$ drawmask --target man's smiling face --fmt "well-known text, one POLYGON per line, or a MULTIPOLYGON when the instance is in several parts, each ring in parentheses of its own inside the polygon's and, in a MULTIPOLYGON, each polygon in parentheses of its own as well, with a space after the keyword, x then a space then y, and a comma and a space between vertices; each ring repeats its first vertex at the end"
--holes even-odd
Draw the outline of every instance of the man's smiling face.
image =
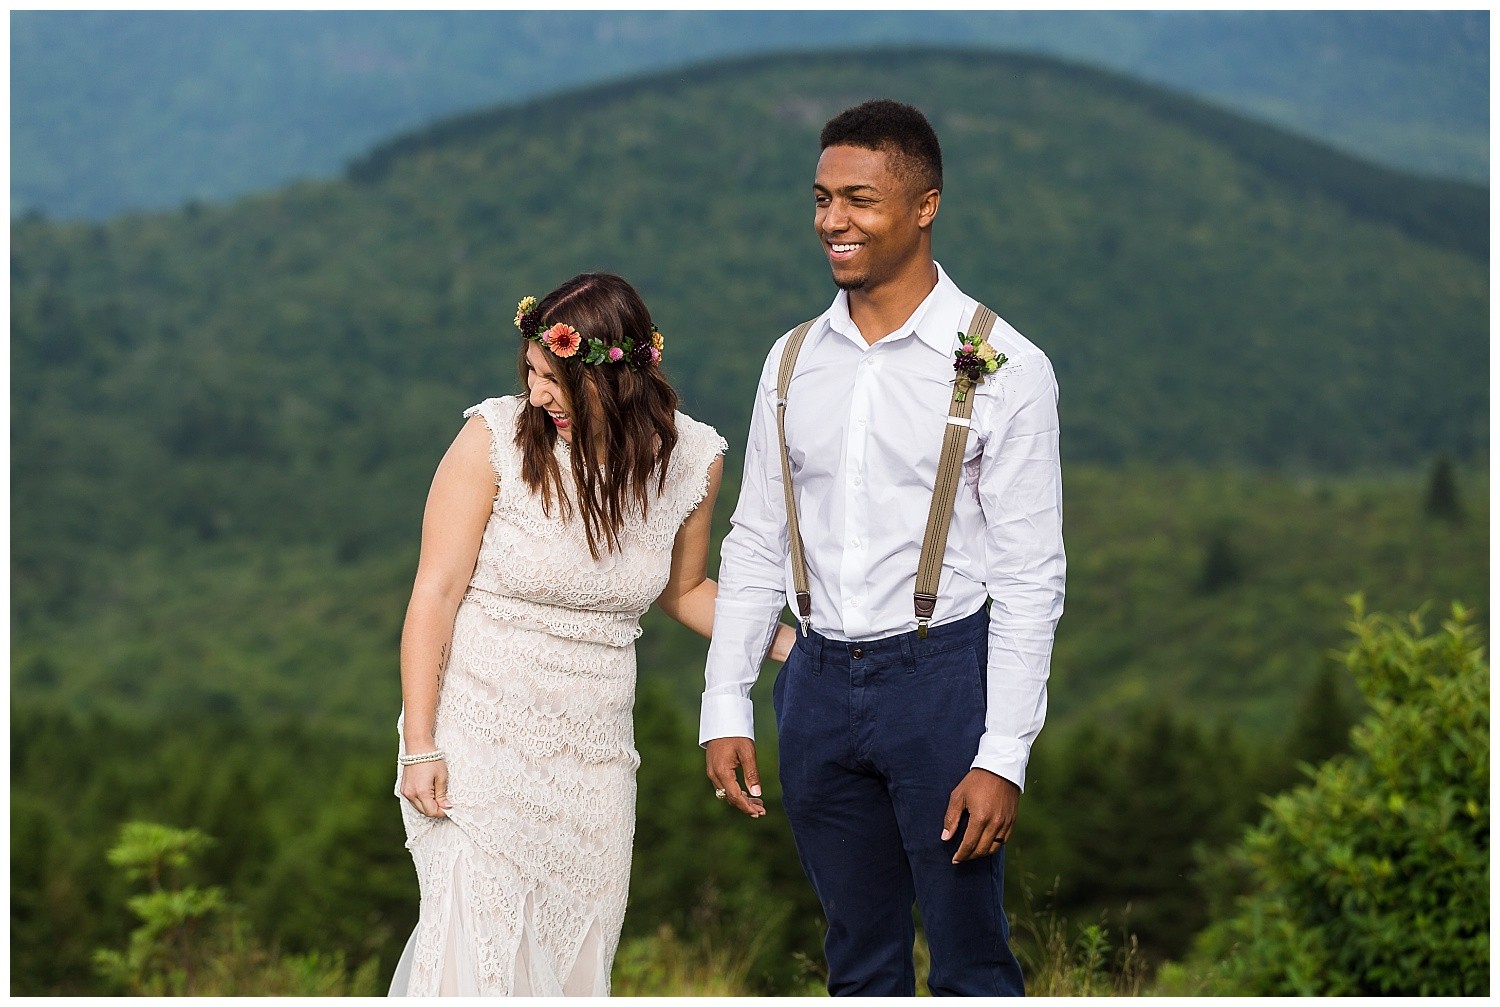
POLYGON ((814 185, 815 205, 815 228, 831 267, 836 285, 845 290, 870 289, 897 276, 921 251, 923 235, 936 210, 936 192, 923 191, 910 177, 893 170, 891 153, 852 146, 837 145, 826 148, 819 159, 814 185))

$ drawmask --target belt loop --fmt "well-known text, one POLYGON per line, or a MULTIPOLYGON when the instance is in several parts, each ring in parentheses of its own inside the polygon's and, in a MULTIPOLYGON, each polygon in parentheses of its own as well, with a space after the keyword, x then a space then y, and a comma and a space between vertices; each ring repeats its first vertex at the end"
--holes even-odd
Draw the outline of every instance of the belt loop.
POLYGON ((911 633, 905 633, 899 638, 903 663, 908 674, 914 674, 916 670, 915 647, 911 633))

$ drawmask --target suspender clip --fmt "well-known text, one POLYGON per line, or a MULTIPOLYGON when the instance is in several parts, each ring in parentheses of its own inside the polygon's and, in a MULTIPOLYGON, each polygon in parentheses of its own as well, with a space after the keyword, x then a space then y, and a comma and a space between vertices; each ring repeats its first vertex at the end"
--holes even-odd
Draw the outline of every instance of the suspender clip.
POLYGON ((810 628, 811 606, 810 592, 796 592, 796 598, 801 626, 802 637, 807 637, 810 628))
POLYGON ((914 595, 914 606, 918 624, 918 639, 926 639, 928 626, 934 613, 937 599, 935 594, 918 594, 914 595))

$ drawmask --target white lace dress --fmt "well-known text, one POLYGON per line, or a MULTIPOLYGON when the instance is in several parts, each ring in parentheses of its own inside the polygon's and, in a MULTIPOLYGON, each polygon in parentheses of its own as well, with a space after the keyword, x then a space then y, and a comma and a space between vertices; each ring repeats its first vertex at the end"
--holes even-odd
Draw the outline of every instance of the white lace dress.
MULTIPOLYGON (((447 755, 451 809, 446 820, 427 818, 401 798, 406 834, 420 882, 420 919, 392 978, 391 995, 606 995, 625 908, 633 837, 636 767, 632 717, 639 618, 667 583, 672 544, 683 521, 705 495, 710 464, 727 446, 713 428, 677 413, 678 444, 671 459, 666 488, 644 519, 627 522, 619 551, 592 560, 579 523, 548 515, 522 480, 514 432, 520 396, 489 399, 464 414, 479 414, 488 426, 498 487, 471 583, 456 616, 449 663, 439 690, 434 740, 447 755)), ((571 484, 569 449, 560 441, 557 448, 564 479, 571 484)))

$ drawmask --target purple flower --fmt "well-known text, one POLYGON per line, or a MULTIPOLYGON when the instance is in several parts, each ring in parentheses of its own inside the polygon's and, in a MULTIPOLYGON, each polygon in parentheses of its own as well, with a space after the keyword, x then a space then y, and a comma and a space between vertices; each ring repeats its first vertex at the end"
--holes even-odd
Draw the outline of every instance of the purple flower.
POLYGON ((629 359, 631 364, 638 369, 647 367, 654 363, 656 358, 660 354, 648 343, 642 343, 635 346, 631 352, 629 359))

